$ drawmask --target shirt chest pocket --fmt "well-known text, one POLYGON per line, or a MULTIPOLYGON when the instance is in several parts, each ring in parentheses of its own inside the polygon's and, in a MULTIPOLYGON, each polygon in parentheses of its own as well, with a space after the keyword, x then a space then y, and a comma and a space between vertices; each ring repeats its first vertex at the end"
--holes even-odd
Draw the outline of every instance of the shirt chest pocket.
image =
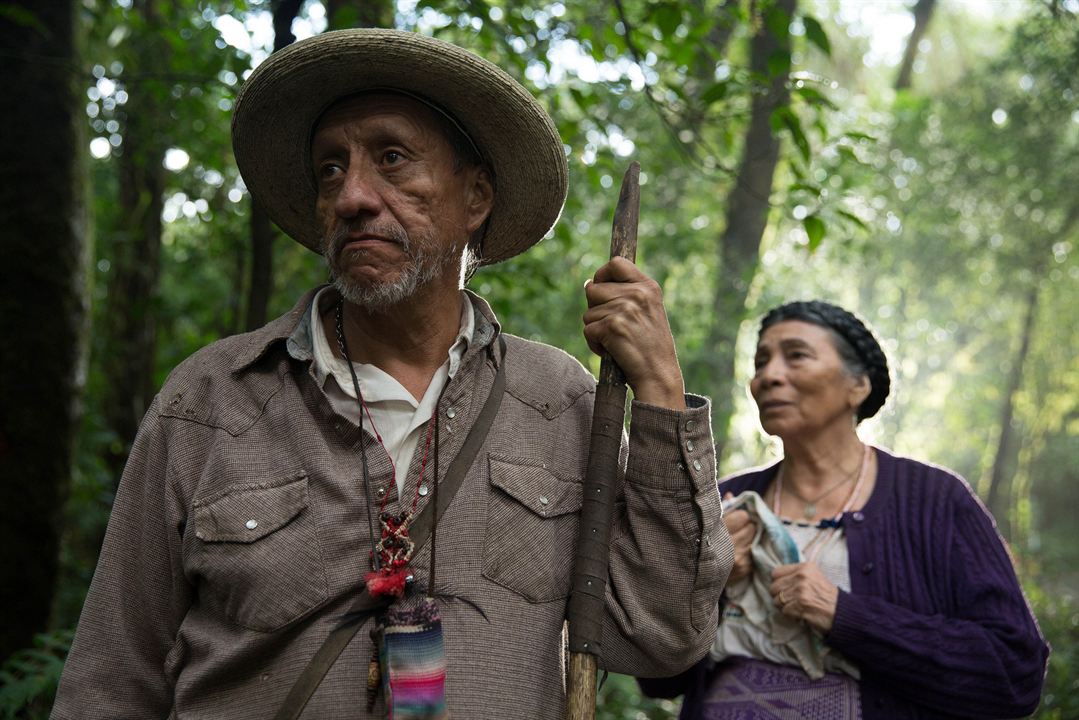
POLYGON ((274 631, 301 617, 327 599, 329 590, 313 515, 309 504, 307 476, 282 481, 236 486, 196 502, 193 507, 195 542, 189 569, 202 578, 203 585, 221 605, 229 619, 247 628, 262 631, 274 631))
POLYGON ((484 552, 484 576, 534 602, 545 602, 563 599, 569 594, 579 513, 582 503, 581 483, 558 478, 544 467, 490 458, 491 489, 484 552))

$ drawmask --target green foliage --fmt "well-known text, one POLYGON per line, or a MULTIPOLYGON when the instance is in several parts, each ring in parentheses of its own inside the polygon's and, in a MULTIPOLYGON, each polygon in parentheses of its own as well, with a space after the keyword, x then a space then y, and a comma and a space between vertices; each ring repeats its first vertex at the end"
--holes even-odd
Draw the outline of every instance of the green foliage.
POLYGON ((816 46, 827 56, 831 56, 831 45, 828 36, 820 22, 815 18, 807 15, 802 18, 804 26, 807 40, 816 46))
POLYGON ((815 251, 820 245, 825 235, 826 227, 823 221, 818 217, 814 215, 809 215, 803 219, 803 225, 806 231, 808 238, 808 248, 810 252, 815 251))
POLYGON ((667 720, 677 717, 680 701, 646 699, 641 695, 633 678, 622 675, 610 674, 597 693, 597 703, 596 720, 667 720))
POLYGON ((50 31, 35 13, 17 5, 10 3, 2 3, 0 6, 0 20, 6 20, 14 24, 37 33, 44 37, 51 37, 50 31))
MULTIPOLYGON (((880 417, 866 424, 862 432, 887 447, 954 467, 982 490, 998 436, 1004 379, 1015 355, 1024 291, 1040 289, 1036 331, 1013 419, 1022 442, 1008 458, 1014 477, 1006 526, 1016 528, 1018 549, 1037 556, 1044 570, 1027 588, 1054 652, 1042 718, 1076 717, 1076 609, 1066 589, 1079 587, 1071 508, 1079 501, 1075 461, 1079 431, 1079 271, 1076 228, 1068 225, 1079 185, 1079 36, 1074 15, 1032 4, 1012 26, 999 28, 962 13, 932 27, 922 88, 892 98, 884 80, 863 63, 870 41, 827 6, 801 7, 793 19, 768 2, 690 1, 534 4, 478 0, 422 0, 411 10, 399 9, 397 24, 469 46, 519 79, 549 108, 567 148, 572 188, 560 221, 548 238, 522 257, 478 272, 470 286, 488 298, 508 331, 562 347, 596 370, 580 332, 584 281, 605 261, 618 182, 631 159, 642 162, 639 264, 662 283, 683 367, 717 351, 706 343, 713 324, 733 322, 712 310, 724 217, 753 99, 769 82, 749 72, 748 41, 759 26, 792 44, 769 59, 769 75, 790 74, 791 100, 770 118, 783 143, 761 258, 746 307, 751 318, 783 300, 816 295, 860 311, 883 337, 893 365, 895 394, 880 417)), ((92 348, 71 499, 65 514, 64 574, 53 615, 57 628, 73 624, 93 570, 115 480, 99 457, 118 441, 102 418, 103 368, 111 356, 100 329, 124 237, 117 233, 120 162, 127 145, 128 105, 150 99, 165 108, 156 139, 189 155, 188 165, 165 173, 166 218, 156 313, 156 383, 196 348, 242 329, 248 287, 249 199, 231 159, 230 109, 245 72, 268 48, 240 50, 223 42, 215 22, 269 12, 269 2, 157 2, 162 21, 156 30, 129 4, 90 0, 82 5, 90 26, 83 73, 91 137, 113 143, 109 157, 91 161, 95 245, 90 274, 92 348)), ((723 472, 757 464, 770 453, 743 390, 755 331, 750 321, 741 330, 736 378, 688 378, 691 390, 739 397, 723 472)), ((274 245, 273 317, 326 276, 321 260, 281 235, 274 245)), ((7 672, 0 709, 45 702, 55 664, 43 657, 63 654, 62 633, 7 672)), ((601 693, 600 718, 672 718, 678 704, 642 700, 630 678, 611 676, 601 693)))
POLYGON ((1025 583, 1025 590, 1043 634, 1052 648, 1041 705, 1033 716, 1034 720, 1066 720, 1079 717, 1079 604, 1071 594, 1055 592, 1031 580, 1025 583))
POLYGON ((0 668, 0 716, 3 720, 18 718, 25 720, 47 720, 59 681, 64 662, 74 634, 74 629, 64 629, 36 635, 34 647, 16 652, 0 668))

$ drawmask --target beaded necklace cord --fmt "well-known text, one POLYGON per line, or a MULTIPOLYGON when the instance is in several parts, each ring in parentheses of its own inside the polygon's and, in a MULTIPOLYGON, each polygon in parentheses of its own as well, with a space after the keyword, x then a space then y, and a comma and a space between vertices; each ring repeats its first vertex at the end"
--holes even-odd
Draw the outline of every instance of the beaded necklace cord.
MULTIPOLYGON (((834 537, 839 530, 841 517, 853 508, 867 477, 871 448, 867 443, 864 448, 856 482, 842 509, 828 521, 829 529, 813 538, 802 551, 808 561, 814 561, 834 537)), ((783 486, 783 471, 785 466, 781 464, 776 476, 776 485, 773 498, 773 511, 776 516, 780 517, 780 502, 783 486)))
MULTIPOLYGON (((369 533, 372 545, 372 571, 364 576, 366 586, 373 597, 386 596, 402 597, 406 586, 412 582, 413 577, 409 564, 416 547, 409 537, 409 526, 415 516, 431 445, 432 436, 437 424, 437 409, 428 422, 423 454, 415 492, 410 508, 402 513, 389 513, 384 510, 390 495, 388 490, 383 494, 378 513, 380 536, 376 542, 371 512, 372 502, 366 451, 362 446, 363 422, 366 413, 377 442, 389 456, 361 392, 357 376, 348 352, 343 326, 343 301, 336 306, 335 319, 338 346, 349 369, 357 401, 360 406, 361 462, 364 491, 367 500, 369 533)), ((391 467, 396 478, 396 469, 390 456, 391 467)))

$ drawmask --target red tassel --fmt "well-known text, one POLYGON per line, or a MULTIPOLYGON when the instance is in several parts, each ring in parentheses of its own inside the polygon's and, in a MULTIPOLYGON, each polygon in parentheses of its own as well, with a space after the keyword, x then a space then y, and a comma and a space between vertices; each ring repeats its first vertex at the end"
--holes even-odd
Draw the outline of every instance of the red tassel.
POLYGON ((380 571, 372 572, 367 574, 364 579, 369 593, 372 597, 389 596, 399 597, 403 595, 409 573, 405 568, 394 570, 385 567, 380 571))

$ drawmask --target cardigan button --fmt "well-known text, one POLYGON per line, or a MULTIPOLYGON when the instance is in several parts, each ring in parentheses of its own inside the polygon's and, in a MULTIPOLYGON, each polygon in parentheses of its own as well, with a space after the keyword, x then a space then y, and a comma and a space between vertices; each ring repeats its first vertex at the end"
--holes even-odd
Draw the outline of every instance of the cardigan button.
POLYGON ((863 512, 857 511, 852 514, 852 518, 854 521, 859 523, 863 522, 865 518, 863 512))
POLYGON ((868 574, 873 571, 874 567, 874 562, 866 562, 862 567, 863 574, 868 574))

